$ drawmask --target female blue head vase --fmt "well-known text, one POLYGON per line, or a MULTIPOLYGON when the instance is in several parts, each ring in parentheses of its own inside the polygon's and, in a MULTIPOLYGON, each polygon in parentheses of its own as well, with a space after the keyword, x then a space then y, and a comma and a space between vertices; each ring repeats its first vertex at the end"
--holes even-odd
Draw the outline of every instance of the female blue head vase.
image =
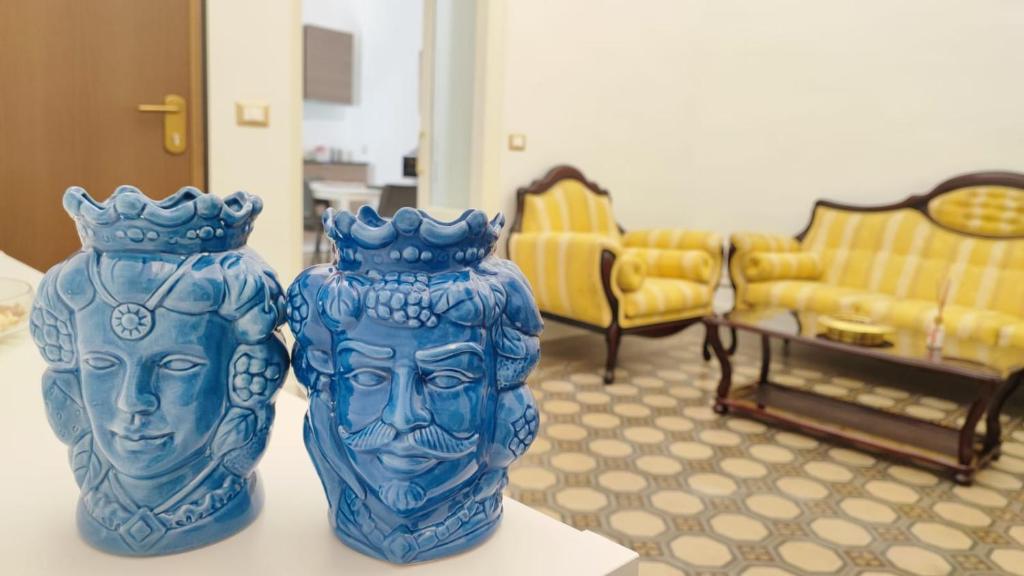
POLYGON ((106 202, 96 202, 82 188, 69 188, 64 197, 65 210, 75 219, 83 249, 52 268, 41 282, 31 318, 31 335, 49 366, 42 380, 48 420, 59 439, 70 447, 70 463, 81 492, 77 516, 79 532, 93 546, 115 554, 148 555, 177 552, 211 543, 241 530, 256 517, 263 501, 254 468, 266 445, 274 414, 273 399, 288 369, 287 351, 276 331, 286 315, 283 293, 271 269, 244 245, 263 203, 255 196, 240 192, 223 199, 186 187, 163 201, 154 202, 132 187, 120 187, 106 202))
POLYGON ((357 214, 326 212, 324 229, 336 245, 337 263, 306 269, 288 289, 288 319, 296 339, 293 368, 310 395, 304 440, 326 490, 332 527, 342 541, 361 552, 399 564, 438 558, 468 549, 492 534, 500 520, 508 466, 531 445, 538 427, 538 413, 525 380, 538 361, 542 321, 526 280, 514 263, 491 255, 504 219, 499 215, 489 223, 484 213, 472 209, 453 222, 443 224, 415 209, 403 208, 389 221, 367 206, 357 214))

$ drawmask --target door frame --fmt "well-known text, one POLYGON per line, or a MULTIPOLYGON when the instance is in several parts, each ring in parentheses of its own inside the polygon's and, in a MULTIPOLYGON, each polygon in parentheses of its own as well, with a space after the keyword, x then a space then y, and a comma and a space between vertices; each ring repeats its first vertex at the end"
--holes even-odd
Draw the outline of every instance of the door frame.
POLYGON ((431 193, 432 141, 435 68, 435 43, 437 0, 423 0, 423 44, 421 52, 419 101, 421 126, 417 159, 417 206, 440 219, 455 219, 467 208, 478 208, 493 214, 502 209, 500 189, 500 168, 502 151, 504 79, 504 45, 506 0, 494 0, 476 3, 475 32, 476 44, 475 49, 469 197, 466 207, 444 207, 433 204, 431 193))
POLYGON ((190 173, 192 181, 206 193, 208 186, 208 164, 206 92, 207 87, 206 52, 206 0, 188 0, 188 30, 190 84, 189 103, 189 119, 190 145, 192 149, 190 160, 190 173))

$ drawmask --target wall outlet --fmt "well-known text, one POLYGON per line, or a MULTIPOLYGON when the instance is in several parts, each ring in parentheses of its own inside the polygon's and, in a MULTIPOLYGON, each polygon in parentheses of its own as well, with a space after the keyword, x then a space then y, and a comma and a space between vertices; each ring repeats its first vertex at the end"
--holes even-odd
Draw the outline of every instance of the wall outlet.
POLYGON ((508 135, 508 149, 514 151, 524 151, 526 148, 526 134, 514 133, 508 135))

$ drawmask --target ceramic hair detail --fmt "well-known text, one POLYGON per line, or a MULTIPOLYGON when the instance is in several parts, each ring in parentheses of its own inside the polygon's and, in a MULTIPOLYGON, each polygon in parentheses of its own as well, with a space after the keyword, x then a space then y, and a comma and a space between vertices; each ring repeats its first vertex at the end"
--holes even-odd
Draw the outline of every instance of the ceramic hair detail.
POLYGON ((163 200, 153 201, 132 186, 121 186, 104 202, 95 201, 83 188, 72 187, 65 193, 63 202, 65 209, 75 221, 84 248, 100 250, 152 250, 180 254, 204 251, 214 252, 239 248, 245 244, 255 219, 263 208, 262 199, 244 192, 237 192, 225 198, 206 194, 193 187, 185 187, 163 200))
POLYGON ((70 450, 73 471, 81 490, 78 514, 79 531, 90 544, 109 552, 131 555, 170 553, 200 546, 228 536, 253 521, 261 506, 262 494, 253 471, 266 446, 273 419, 273 399, 288 370, 288 356, 277 329, 284 321, 285 301, 274 272, 243 245, 261 204, 257 198, 241 192, 224 201, 188 188, 159 203, 148 199, 134 188, 122 187, 105 203, 94 203, 82 189, 69 189, 64 202, 82 232, 84 249, 46 272, 31 317, 31 333, 49 367, 43 378, 44 398, 51 427, 70 450), (225 232, 188 232, 209 225, 225 232))
POLYGON ((310 393, 305 442, 324 484, 336 533, 344 542, 365 553, 397 563, 415 562, 443 556, 471 547, 493 532, 501 516, 501 491, 507 480, 507 467, 534 441, 539 417, 525 380, 537 363, 542 322, 526 280, 515 265, 492 254, 504 220, 500 215, 489 221, 481 211, 469 210, 453 222, 440 222, 417 210, 404 207, 389 221, 365 206, 357 216, 346 212, 325 215, 325 229, 337 245, 338 264, 307 269, 288 289, 289 322, 297 340, 293 353, 296 375, 310 393))

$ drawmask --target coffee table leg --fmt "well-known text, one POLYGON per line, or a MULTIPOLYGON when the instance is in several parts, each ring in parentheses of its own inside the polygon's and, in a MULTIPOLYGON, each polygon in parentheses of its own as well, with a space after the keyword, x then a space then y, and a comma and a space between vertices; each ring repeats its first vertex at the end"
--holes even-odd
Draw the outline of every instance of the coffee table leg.
POLYGON ((1024 373, 1018 373, 1003 384, 993 398, 987 412, 986 429, 984 448, 985 453, 993 452, 992 459, 999 459, 999 448, 1002 442, 1002 429, 1000 417, 1005 402, 1016 390, 1024 380, 1024 373))
POLYGON ((722 344, 719 331, 718 326, 710 323, 706 323, 709 343, 715 356, 719 361, 721 369, 721 378, 717 390, 715 403, 713 408, 716 413, 723 415, 728 412, 728 407, 723 401, 728 398, 732 382, 732 370, 730 358, 728 353, 722 344))
MULTIPOLYGON (((769 376, 771 360, 771 343, 770 338, 766 335, 761 335, 761 354, 762 352, 760 373, 758 382, 758 386, 769 383, 769 376)), ((764 410, 765 406, 761 400, 760 389, 757 395, 757 407, 764 410)), ((783 341, 787 343, 788 341, 783 341)))
POLYGON ((970 485, 973 481, 973 476, 976 467, 975 460, 977 455, 974 446, 975 431, 978 423, 988 407, 994 391, 992 384, 986 384, 976 400, 972 404, 959 433, 958 462, 961 467, 970 469, 966 471, 962 470, 956 473, 954 478, 957 483, 963 485, 970 485))
POLYGON ((727 350, 729 355, 735 354, 738 348, 738 332, 735 327, 730 327, 730 345, 727 350))
POLYGON ((771 349, 770 338, 766 335, 761 335, 761 348, 762 354, 759 380, 759 384, 767 383, 769 374, 771 357, 771 349))

